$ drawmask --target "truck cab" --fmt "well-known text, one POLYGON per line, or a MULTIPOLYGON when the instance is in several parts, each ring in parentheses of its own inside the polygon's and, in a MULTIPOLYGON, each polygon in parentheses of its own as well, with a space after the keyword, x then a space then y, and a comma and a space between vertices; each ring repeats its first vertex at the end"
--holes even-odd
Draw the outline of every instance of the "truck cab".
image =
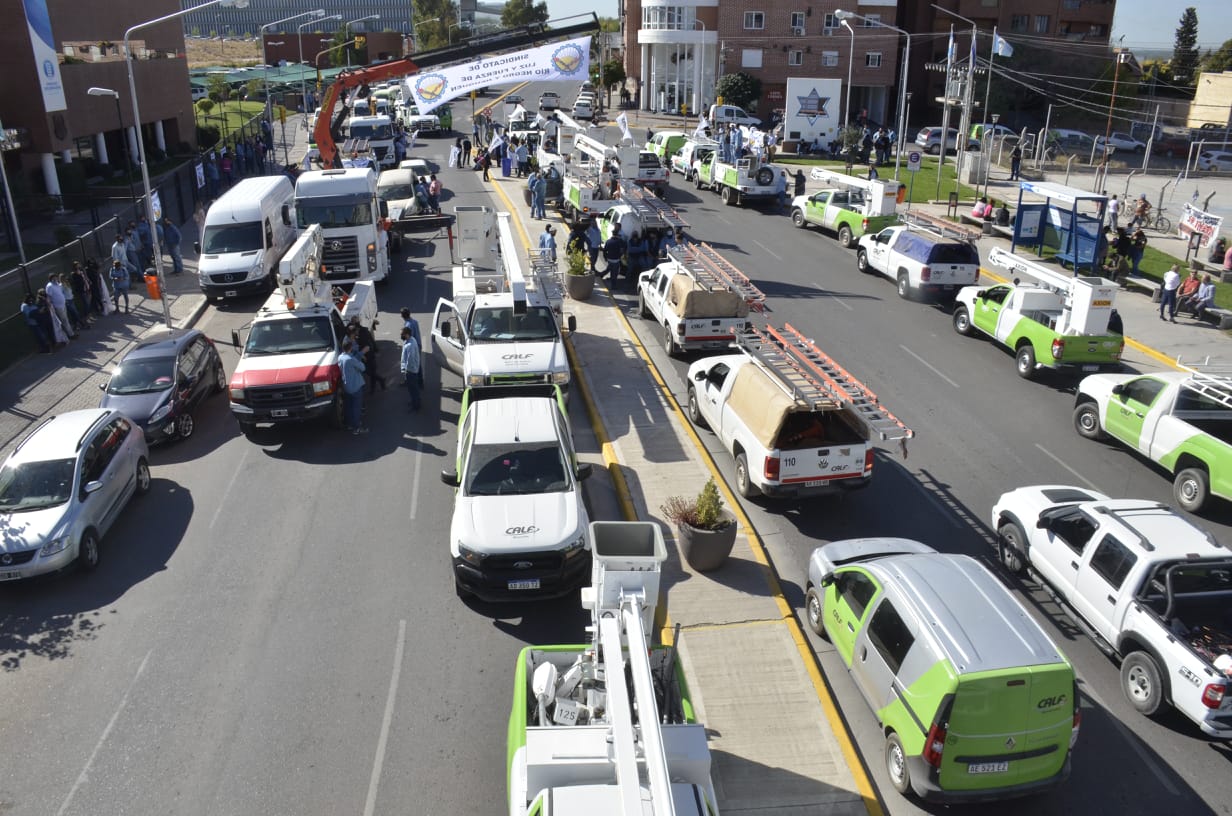
POLYGON ((391 118, 383 113, 365 116, 352 116, 348 121, 348 138, 367 141, 372 158, 382 167, 393 167, 395 157, 393 147, 394 138, 391 118))
POLYGON ((905 189, 900 183, 890 180, 867 180, 820 168, 814 168, 810 176, 827 184, 828 188, 809 195, 796 196, 791 203, 791 214, 794 225, 801 228, 813 224, 836 236, 843 247, 852 248, 861 236, 890 227, 898 221, 896 206, 905 189))
POLYGON ((301 232, 313 224, 320 224, 325 242, 321 273, 322 278, 331 284, 342 285, 366 280, 379 281, 386 279, 390 272, 389 255, 383 248, 379 225, 384 216, 377 193, 377 174, 370 168, 348 168, 301 172, 295 183, 295 201, 297 224, 301 232))

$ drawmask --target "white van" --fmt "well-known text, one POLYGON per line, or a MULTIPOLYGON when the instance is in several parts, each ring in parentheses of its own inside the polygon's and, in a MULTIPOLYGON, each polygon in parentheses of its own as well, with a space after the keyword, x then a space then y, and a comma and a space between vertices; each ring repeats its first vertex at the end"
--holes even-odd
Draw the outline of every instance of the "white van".
POLYGON ((762 123, 760 119, 750 115, 740 107, 731 105, 716 105, 711 106, 709 113, 709 121, 712 126, 720 124, 732 124, 755 127, 760 127, 762 123))
POLYGON ((199 254, 199 280, 202 291, 210 301, 256 293, 266 294, 276 288, 279 260, 295 240, 296 232, 291 212, 295 188, 285 175, 248 178, 240 181, 210 206, 204 224, 201 239, 193 245, 199 254))

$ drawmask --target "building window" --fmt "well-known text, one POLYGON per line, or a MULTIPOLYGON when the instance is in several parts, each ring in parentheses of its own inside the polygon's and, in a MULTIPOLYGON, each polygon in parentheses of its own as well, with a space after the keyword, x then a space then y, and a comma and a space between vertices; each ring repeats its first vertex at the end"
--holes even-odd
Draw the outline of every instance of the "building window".
POLYGON ((1011 17, 1010 29, 1014 32, 1025 32, 1028 30, 1029 20, 1029 15, 1016 14, 1011 17))
POLYGON ((862 22, 862 27, 874 27, 880 25, 880 14, 866 14, 862 22))
POLYGON ((837 67, 839 64, 839 53, 836 51, 823 51, 822 56, 822 67, 837 67))
POLYGON ((837 19, 833 13, 827 13, 824 15, 823 26, 823 35, 832 35, 834 29, 838 27, 838 23, 837 19))
POLYGON ((1090 27, 1090 36, 1097 37, 1104 37, 1107 33, 1107 26, 1104 24, 1092 24, 1090 27))
POLYGON ((788 62, 788 66, 801 66, 803 59, 803 51, 799 50, 789 51, 788 62))
POLYGON ((1081 0, 1063 0, 1062 7, 1067 10, 1076 10, 1080 9, 1081 5, 1081 0))
POLYGON ((790 16, 790 24, 793 30, 797 30, 802 31, 806 25, 804 12, 792 12, 790 16))
POLYGON ((753 49, 742 49, 741 67, 746 68, 762 68, 762 49, 755 48, 753 49))
POLYGON ((866 68, 877 68, 881 67, 882 56, 881 52, 866 52, 866 68))
POLYGON ((1034 21, 1034 29, 1035 33, 1045 34, 1049 32, 1050 26, 1050 15, 1036 15, 1034 21))
POLYGON ((759 30, 764 29, 764 13, 751 11, 744 14, 744 29, 749 30, 759 30))

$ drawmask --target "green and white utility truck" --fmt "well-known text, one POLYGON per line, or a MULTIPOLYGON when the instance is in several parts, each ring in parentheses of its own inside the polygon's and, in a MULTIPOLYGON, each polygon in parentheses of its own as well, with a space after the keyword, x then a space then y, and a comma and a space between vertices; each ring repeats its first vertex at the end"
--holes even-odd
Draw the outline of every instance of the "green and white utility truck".
POLYGON ((953 325, 957 333, 967 336, 979 331, 1014 351, 1017 371, 1022 378, 1031 378, 1042 368, 1088 372, 1120 368, 1125 338, 1108 330, 1118 287, 1113 281, 1098 277, 1072 277, 994 247, 990 255, 990 262, 1014 273, 1030 275, 1037 281, 1033 284, 1002 284, 986 287, 968 286, 959 291, 953 315, 953 325))
POLYGON ((620 168, 627 168, 634 178, 639 164, 641 151, 638 146, 630 144, 609 145, 578 131, 573 137, 563 185, 562 208, 566 221, 575 224, 588 221, 602 205, 595 202, 611 201, 610 184, 613 176, 619 178, 620 168))
POLYGON ((1232 378, 1188 371, 1171 371, 1141 375, 1095 375, 1084 378, 1078 385, 1074 421, 1077 432, 1088 439, 1113 438, 1164 468, 1174 479, 1174 498, 1183 509, 1196 513, 1203 509, 1210 495, 1232 500, 1232 378))
POLYGON ((695 186, 700 190, 705 188, 719 193, 722 200, 728 206, 743 205, 747 200, 772 199, 776 193, 776 170, 770 164, 760 164, 752 157, 742 158, 733 163, 721 162, 717 150, 702 158, 694 175, 695 186))
POLYGON ((635 232, 642 234, 661 234, 677 229, 685 229, 688 225, 672 206, 654 195, 649 194, 640 185, 626 185, 613 205, 608 208, 597 221, 604 242, 613 235, 616 224, 620 225, 622 236, 627 239, 635 232))
POLYGON ((591 641, 581 644, 528 646, 518 654, 511 711, 507 728, 508 816, 563 816, 582 813, 597 816, 719 816, 705 726, 696 722, 675 647, 654 647, 651 635, 666 551, 659 526, 650 522, 590 522, 589 533, 592 551, 591 586, 582 588, 582 606, 591 612, 591 641))
POLYGON ((814 168, 810 176, 825 183, 828 187, 815 193, 794 197, 791 207, 792 222, 796 227, 803 228, 811 224, 837 236, 839 243, 846 248, 854 247, 858 238, 867 233, 874 233, 894 225, 898 219, 896 207, 901 184, 892 180, 867 180, 820 168, 814 168))

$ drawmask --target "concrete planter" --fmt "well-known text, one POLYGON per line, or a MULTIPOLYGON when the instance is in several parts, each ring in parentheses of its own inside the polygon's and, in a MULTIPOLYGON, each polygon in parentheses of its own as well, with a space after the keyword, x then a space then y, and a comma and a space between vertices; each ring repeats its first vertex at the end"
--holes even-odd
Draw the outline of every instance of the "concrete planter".
POLYGON ((566 291, 569 297, 574 300, 587 300, 591 297, 594 288, 595 278, 593 274, 588 273, 583 275, 567 274, 563 276, 566 291))
POLYGON ((726 525, 714 530, 705 530, 681 524, 676 525, 677 539, 682 557, 693 569, 702 572, 718 569, 726 562, 733 548, 738 529, 735 519, 728 511, 724 510, 722 516, 726 525))

